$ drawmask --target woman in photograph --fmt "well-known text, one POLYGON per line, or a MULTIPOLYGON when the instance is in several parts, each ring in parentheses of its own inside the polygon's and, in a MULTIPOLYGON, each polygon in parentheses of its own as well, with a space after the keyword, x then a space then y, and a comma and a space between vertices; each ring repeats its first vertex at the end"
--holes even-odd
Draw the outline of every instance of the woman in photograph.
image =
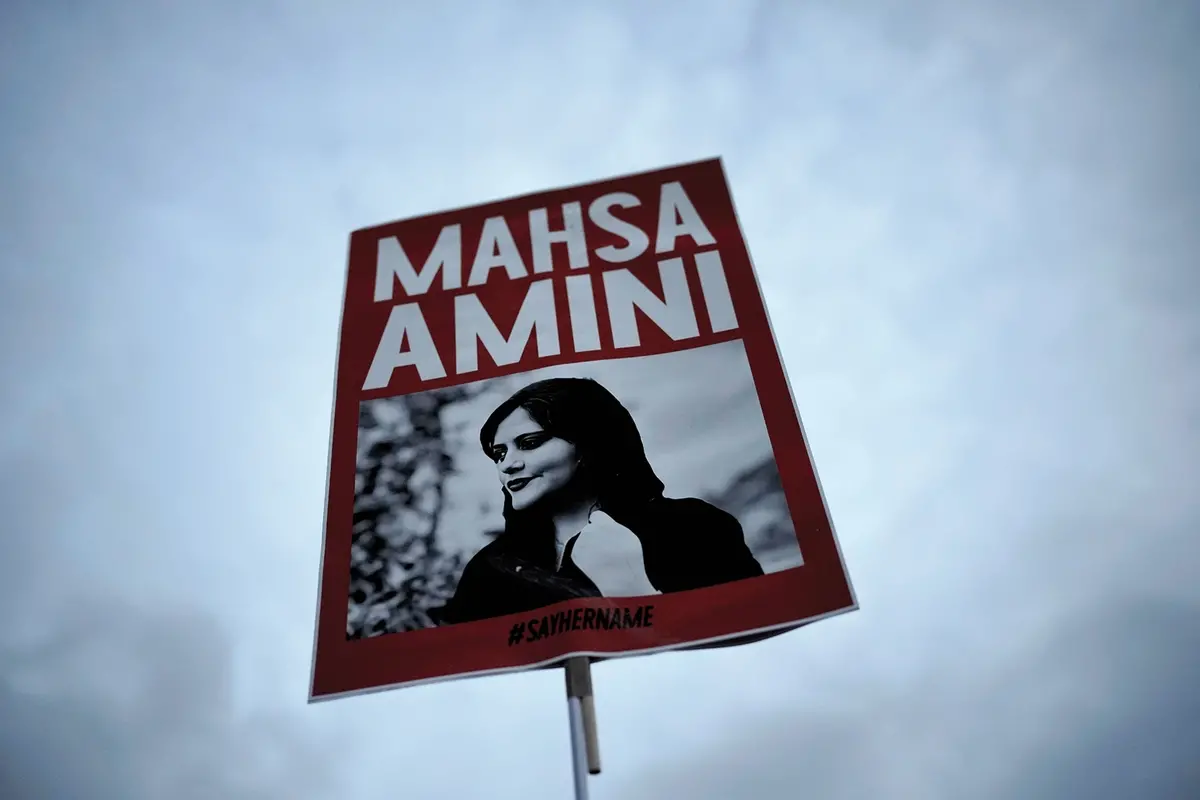
POLYGON ((700 588, 764 574, 745 543, 740 523, 731 515, 700 499, 663 497, 664 486, 647 459, 640 434, 630 413, 608 390, 590 378, 554 378, 527 385, 496 408, 480 429, 480 445, 497 467, 504 497, 504 531, 468 561, 452 600, 430 614, 438 624, 459 623, 532 610, 571 598, 638 596, 700 588))

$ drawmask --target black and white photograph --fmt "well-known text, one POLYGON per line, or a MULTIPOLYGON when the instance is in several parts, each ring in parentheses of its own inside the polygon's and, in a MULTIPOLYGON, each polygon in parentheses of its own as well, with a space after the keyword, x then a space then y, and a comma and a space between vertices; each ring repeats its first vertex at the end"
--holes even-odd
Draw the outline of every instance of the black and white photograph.
POLYGON ((670 354, 570 364, 414 394, 365 401, 360 405, 347 638, 355 639, 521 613, 578 597, 636 597, 703 588, 800 566, 801 555, 742 343, 735 341, 670 354))

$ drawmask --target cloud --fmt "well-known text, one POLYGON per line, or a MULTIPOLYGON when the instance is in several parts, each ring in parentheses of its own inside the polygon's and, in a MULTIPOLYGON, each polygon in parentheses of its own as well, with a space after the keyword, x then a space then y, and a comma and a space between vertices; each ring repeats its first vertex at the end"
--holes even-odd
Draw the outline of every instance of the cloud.
POLYGON ((291 785, 287 797, 329 797, 328 771, 289 716, 247 705, 236 690, 233 642, 213 615, 163 598, 155 605, 134 601, 122 590, 102 590, 72 568, 64 550, 77 546, 72 537, 103 534, 103 527, 70 531, 80 520, 63 506, 73 490, 53 491, 68 463, 53 440, 42 439, 38 452, 10 456, 0 462, 0 506, 5 509, 4 557, 0 564, 0 727, 0 786, 5 797, 36 798, 95 797, 99 800, 171 797, 205 799, 278 797, 281 785, 291 785))
POLYGON ((0 749, 5 755, 5 778, 13 788, 10 797, 94 797, 98 800, 173 797, 206 800, 217 797, 236 799, 279 797, 280 786, 289 785, 288 797, 330 797, 329 773, 314 749, 286 718, 240 711, 234 699, 231 643, 208 617, 190 611, 149 611, 114 602, 108 597, 69 595, 55 629, 40 641, 0 653, 0 705, 5 723, 0 732, 0 749))
MULTIPOLYGON (((1095 611, 1073 618, 1040 639, 982 662, 944 648, 928 673, 890 690, 868 683, 846 686, 834 681, 802 688, 805 696, 821 696, 802 713, 766 714, 742 720, 741 733, 722 737, 720 746, 692 753, 686 761, 651 770, 641 780, 621 785, 619 797, 780 798, 810 795, 827 798, 1054 798, 1186 797, 1200 788, 1194 755, 1200 744, 1200 694, 1193 677, 1200 668, 1200 637, 1191 623, 1198 607, 1128 596, 1112 598, 1095 611)), ((785 696, 790 684, 782 682, 774 688, 785 696)))

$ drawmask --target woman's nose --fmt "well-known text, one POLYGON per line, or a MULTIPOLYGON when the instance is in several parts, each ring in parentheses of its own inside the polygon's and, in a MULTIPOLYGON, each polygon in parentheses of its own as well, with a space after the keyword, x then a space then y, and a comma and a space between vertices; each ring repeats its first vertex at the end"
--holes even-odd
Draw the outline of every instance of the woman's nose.
POLYGON ((506 457, 501 463, 500 467, 501 471, 507 474, 511 474, 518 472, 524 468, 523 460, 516 458, 511 458, 506 457))

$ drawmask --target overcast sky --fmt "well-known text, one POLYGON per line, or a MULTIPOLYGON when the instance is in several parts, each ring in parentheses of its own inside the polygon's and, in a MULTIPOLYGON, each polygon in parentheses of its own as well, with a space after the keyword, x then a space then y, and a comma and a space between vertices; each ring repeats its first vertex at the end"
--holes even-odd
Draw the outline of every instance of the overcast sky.
POLYGON ((0 8, 0 797, 74 799, 552 798, 570 796, 568 740, 560 672, 449 683, 306 707, 334 355, 348 231, 398 217, 722 154, 863 610, 755 646, 604 663, 594 670, 605 773, 592 781, 594 798, 1159 799, 1200 795, 1200 316, 1197 4, 1186 0, 707 2, 110 2, 7 0, 0 8))

